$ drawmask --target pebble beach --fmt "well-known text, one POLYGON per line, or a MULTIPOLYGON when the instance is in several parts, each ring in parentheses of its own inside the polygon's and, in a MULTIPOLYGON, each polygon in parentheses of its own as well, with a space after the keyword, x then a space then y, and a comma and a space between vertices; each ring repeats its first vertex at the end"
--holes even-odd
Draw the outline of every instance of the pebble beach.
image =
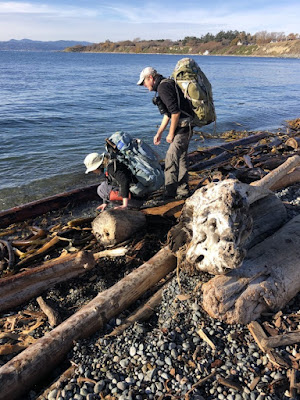
MULTIPOLYGON (((201 307, 201 284, 210 279, 211 275, 203 273, 190 276, 187 272, 181 270, 171 278, 164 291, 161 304, 149 320, 135 323, 118 336, 108 337, 111 331, 122 324, 131 312, 140 305, 143 299, 121 314, 110 320, 102 331, 87 339, 81 340, 75 343, 73 349, 68 355, 68 362, 73 368, 72 376, 60 381, 48 391, 37 388, 30 391, 25 399, 54 400, 86 400, 101 399, 140 400, 144 399, 163 400, 179 399, 186 400, 249 400, 269 400, 290 399, 289 387, 288 368, 274 366, 264 352, 257 345, 247 326, 239 325, 229 325, 209 317, 201 307)), ((112 283, 112 279, 118 280, 130 272, 117 259, 114 263, 116 270, 108 280, 107 274, 112 264, 106 268, 101 267, 79 279, 68 282, 49 290, 45 296, 46 301, 56 301, 64 299, 65 305, 73 305, 72 312, 92 299, 99 291, 104 290, 112 283)), ((299 184, 280 191, 276 194, 286 203, 289 220, 300 213, 300 188, 299 184)), ((287 329, 300 329, 299 294, 282 311, 281 318, 287 329), (293 326, 289 326, 291 315, 293 315, 293 326)), ((298 344, 275 349, 283 357, 297 359, 300 350, 298 344)), ((270 325, 274 324, 274 315, 269 314, 262 317, 258 322, 267 321, 270 325)), ((28 306, 36 307, 33 300, 28 306)))

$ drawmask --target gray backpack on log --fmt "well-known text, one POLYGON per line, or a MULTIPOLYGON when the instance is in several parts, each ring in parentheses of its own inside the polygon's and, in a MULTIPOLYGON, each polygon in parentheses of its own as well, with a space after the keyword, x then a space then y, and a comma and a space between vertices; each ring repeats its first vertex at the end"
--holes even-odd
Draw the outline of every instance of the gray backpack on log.
POLYGON ((159 189, 164 183, 164 174, 156 154, 152 148, 140 139, 133 138, 127 133, 120 131, 118 131, 106 139, 106 149, 110 154, 112 159, 115 158, 127 166, 137 180, 138 182, 130 187, 130 192, 137 196, 143 196, 154 191, 159 189))

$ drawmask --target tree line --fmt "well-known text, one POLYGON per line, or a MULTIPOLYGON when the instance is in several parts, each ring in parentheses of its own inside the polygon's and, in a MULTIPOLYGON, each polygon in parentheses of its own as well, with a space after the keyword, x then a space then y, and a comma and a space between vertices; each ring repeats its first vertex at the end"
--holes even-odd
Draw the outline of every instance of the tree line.
POLYGON ((65 51, 80 52, 113 52, 160 53, 183 53, 188 51, 198 53, 205 51, 219 51, 224 47, 242 45, 246 46, 253 45, 261 45, 269 43, 300 39, 300 35, 296 33, 291 33, 286 35, 282 32, 272 32, 262 31, 258 32, 253 35, 244 31, 220 31, 215 35, 208 33, 199 37, 193 36, 187 36, 181 40, 173 41, 168 39, 150 40, 141 40, 139 37, 133 40, 129 40, 114 42, 107 40, 103 42, 87 46, 79 45, 65 49, 65 51))

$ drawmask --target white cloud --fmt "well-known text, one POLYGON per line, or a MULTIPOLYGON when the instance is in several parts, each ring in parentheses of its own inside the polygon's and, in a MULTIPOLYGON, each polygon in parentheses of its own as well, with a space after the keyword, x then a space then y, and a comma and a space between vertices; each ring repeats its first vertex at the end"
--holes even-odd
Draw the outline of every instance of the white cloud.
POLYGON ((45 0, 44 3, 23 2, 13 1, 0 2, 0 23, 1 29, 0 40, 18 39, 26 37, 36 40, 48 40, 71 39, 98 42, 108 39, 114 41, 137 38, 146 39, 181 39, 187 36, 200 36, 209 32, 214 34, 222 30, 244 30, 253 34, 259 31, 265 30, 271 32, 299 33, 299 24, 300 6, 292 3, 284 4, 256 5, 254 9, 244 8, 242 3, 235 5, 229 1, 218 4, 214 1, 206 6, 187 3, 185 7, 179 11, 175 0, 173 6, 164 2, 158 5, 153 3, 145 3, 137 6, 131 1, 124 6, 117 4, 112 0, 112 5, 97 1, 98 2, 88 1, 88 7, 84 7, 85 2, 76 3, 75 0, 72 6, 62 4, 49 3, 45 0))
POLYGON ((37 14, 47 16, 55 15, 60 18, 77 17, 95 17, 100 14, 92 8, 87 8, 68 6, 60 6, 56 7, 46 4, 23 3, 21 2, 0 2, 0 14, 10 14, 11 16, 16 15, 28 14, 37 15, 37 14))

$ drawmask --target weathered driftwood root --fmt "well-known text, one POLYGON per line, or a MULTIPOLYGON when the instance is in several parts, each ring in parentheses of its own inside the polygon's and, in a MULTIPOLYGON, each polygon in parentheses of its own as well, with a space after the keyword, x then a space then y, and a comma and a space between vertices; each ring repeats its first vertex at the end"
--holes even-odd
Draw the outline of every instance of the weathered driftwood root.
POLYGON ((139 230, 146 225, 146 218, 144 214, 138 211, 131 210, 127 209, 113 209, 109 210, 106 210, 97 216, 92 223, 93 232, 98 241, 105 246, 115 245, 126 240, 139 230))
POLYGON ((40 294, 51 286, 60 282, 62 282, 84 273, 95 266, 95 259, 91 253, 84 252, 80 252, 75 254, 68 254, 47 262, 40 266, 30 270, 25 271, 19 274, 5 278, 0 280, 0 311, 2 311, 15 307, 32 298, 40 294))
MULTIPOLYGON (((252 221, 249 211, 249 199, 252 199, 257 193, 256 189, 250 186, 233 179, 229 179, 216 183, 212 183, 196 191, 191 197, 187 199, 178 225, 171 229, 169 236, 173 251, 177 251, 177 255, 184 260, 185 265, 215 274, 220 274, 225 272, 229 269, 237 268, 241 263, 245 255, 243 246, 252 231, 252 221)), ((262 194, 266 195, 269 193, 259 190, 258 195, 262 194)))
POLYGON ((216 276, 203 285, 203 306, 210 316, 220 319, 230 324, 237 323, 246 324, 258 318, 264 311, 277 311, 283 308, 300 290, 300 215, 284 225, 281 229, 261 243, 249 250, 246 259, 241 267, 223 276, 216 276))
MULTIPOLYGON (((299 163, 300 156, 293 156, 282 165, 259 181, 257 181, 250 185, 244 184, 234 179, 229 179, 210 184, 196 191, 186 202, 178 225, 171 229, 169 236, 169 242, 172 249, 183 262, 185 266, 214 274, 221 274, 240 266, 246 254, 245 245, 252 231, 252 222, 250 206, 272 193, 268 189, 289 170, 299 163)), ((277 200, 272 202, 278 209, 278 214, 282 212, 282 208, 277 200)), ((278 228, 277 222, 273 218, 273 227, 278 228)), ((278 223, 283 223, 284 217, 282 213, 282 219, 278 223)), ((266 226, 261 226, 261 234, 266 226)))
POLYGON ((172 253, 168 247, 165 247, 147 262, 137 269, 125 277, 112 287, 96 296, 93 300, 65 321, 14 358, 0 368, 0 400, 15 399, 30 388, 36 382, 41 379, 56 365, 60 362, 72 347, 74 342, 80 338, 87 337, 103 327, 105 322, 122 311, 139 298, 142 294, 170 272, 176 267, 176 258, 172 253))

